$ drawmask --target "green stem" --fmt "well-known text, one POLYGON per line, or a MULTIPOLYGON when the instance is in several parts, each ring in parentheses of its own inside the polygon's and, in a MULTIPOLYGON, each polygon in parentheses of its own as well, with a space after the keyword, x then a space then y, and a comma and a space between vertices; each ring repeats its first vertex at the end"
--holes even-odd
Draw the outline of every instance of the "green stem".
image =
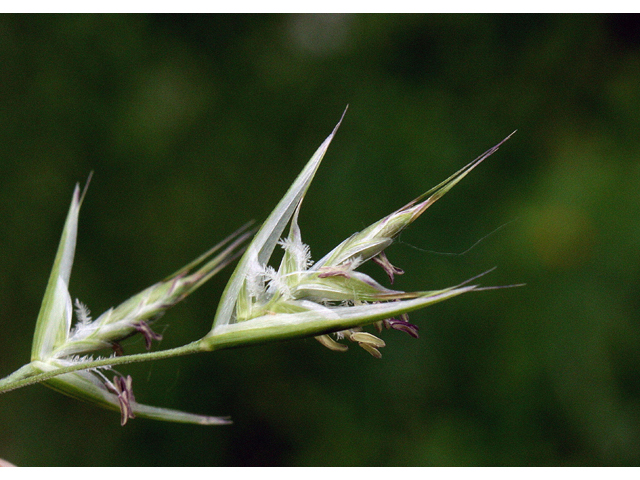
POLYGON ((200 340, 183 346, 160 351, 106 358, 84 362, 43 372, 43 371, 33 365, 41 362, 35 362, 25 365, 15 372, 0 381, 0 394, 19 388, 41 382, 56 376, 81 370, 85 370, 100 367, 120 365, 132 363, 163 359, 202 352, 203 350, 200 340))
POLYGON ((390 302, 374 305, 366 305, 358 307, 337 307, 333 309, 333 318, 329 318, 315 310, 290 314, 280 314, 268 315, 255 319, 214 328, 208 335, 199 340, 183 346, 161 351, 107 358, 77 363, 66 367, 56 367, 41 361, 35 361, 26 365, 0 381, 0 394, 15 389, 47 380, 58 375, 95 368, 162 359, 208 351, 213 351, 308 337, 365 325, 403 313, 410 312, 473 290, 482 290, 474 286, 464 286, 429 292, 422 292, 421 296, 399 302, 390 302))

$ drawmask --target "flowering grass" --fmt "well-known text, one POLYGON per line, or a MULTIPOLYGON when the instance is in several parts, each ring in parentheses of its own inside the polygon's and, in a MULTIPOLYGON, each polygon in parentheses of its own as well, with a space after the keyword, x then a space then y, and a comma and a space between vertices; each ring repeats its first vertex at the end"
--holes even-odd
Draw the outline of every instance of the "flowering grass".
POLYGON ((298 218, 304 196, 340 124, 334 130, 318 149, 261 227, 254 232, 246 225, 185 267, 93 319, 88 307, 78 299, 72 301, 68 288, 75 252, 79 214, 86 191, 76 186, 36 324, 30 362, 0 381, 0 393, 40 382, 62 393, 120 412, 122 426, 135 417, 208 425, 230 424, 229 418, 194 414, 137 403, 133 391, 133 378, 118 372, 114 367, 128 363, 157 360, 176 356, 313 336, 324 346, 335 351, 346 351, 349 341, 378 359, 386 342, 363 328, 371 325, 379 336, 385 329, 396 329, 417 338, 420 329, 409 321, 408 313, 465 293, 490 289, 473 283, 479 276, 445 289, 406 292, 386 287, 357 269, 369 259, 379 265, 392 285, 396 276, 405 272, 390 262, 385 252, 398 235, 485 159, 494 153, 510 136, 441 183, 399 209, 345 240, 315 263, 308 246, 303 242, 298 218), (210 330, 203 338, 173 349, 152 351, 153 344, 163 337, 153 330, 153 323, 169 309, 192 293, 238 257, 238 263, 225 288, 210 330), (148 353, 125 355, 119 342, 131 336, 143 337, 148 353), (277 267, 269 263, 275 248, 283 249, 282 259, 277 267), (92 356, 111 348, 110 356, 92 356))

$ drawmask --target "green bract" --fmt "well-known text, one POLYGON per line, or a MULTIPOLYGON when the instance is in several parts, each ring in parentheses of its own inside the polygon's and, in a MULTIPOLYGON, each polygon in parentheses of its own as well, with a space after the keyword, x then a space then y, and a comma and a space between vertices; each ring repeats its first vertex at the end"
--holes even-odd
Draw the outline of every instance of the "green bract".
MULTIPOLYGON (((110 309, 94 320, 90 318, 88 309, 76 299, 77 323, 72 327, 72 304, 68 286, 75 249, 79 212, 84 196, 76 186, 58 250, 36 324, 32 350, 32 362, 20 370, 31 374, 60 372, 71 367, 90 363, 92 358, 76 356, 106 348, 112 348, 120 353, 119 340, 138 333, 144 336, 148 350, 152 340, 158 340, 162 337, 151 330, 150 324, 167 310, 195 290, 237 256, 238 248, 248 235, 237 232, 191 263, 167 278, 132 297, 117 307, 110 309), (228 246, 215 257, 211 256, 229 242, 228 246), (197 266, 201 267, 193 273, 188 273, 197 266)), ((117 374, 111 381, 98 368, 63 374, 44 380, 47 385, 65 394, 95 403, 101 406, 123 411, 122 424, 136 415, 144 417, 182 422, 209 424, 228 423, 227 419, 190 414, 138 404, 132 394, 130 376, 122 383, 123 376, 117 374)), ((105 365, 101 369, 108 370, 110 365, 105 365)))
POLYGON ((251 233, 244 227, 185 267, 92 320, 88 307, 78 300, 74 301, 77 321, 73 322, 74 305, 68 290, 75 249, 79 213, 85 193, 76 186, 36 325, 30 363, 0 381, 0 393, 42 381, 59 392, 121 412, 121 424, 136 416, 165 420, 210 425, 229 423, 227 418, 198 415, 138 404, 133 394, 133 379, 112 370, 117 365, 314 335, 323 346, 342 352, 348 348, 339 341, 347 338, 378 358, 386 342, 361 328, 372 323, 379 332, 384 328, 396 329, 418 337, 418 326, 409 323, 407 313, 467 292, 485 289, 466 281, 458 286, 432 291, 405 292, 385 287, 356 268, 371 259, 383 268, 391 282, 403 271, 390 263, 385 252, 398 234, 498 148, 505 140, 435 187, 395 212, 348 238, 314 264, 308 247, 303 241, 298 221, 302 200, 340 124, 321 145, 249 244, 243 248, 251 233), (125 356, 119 341, 134 335, 143 335, 148 351, 161 336, 152 330, 153 321, 200 286, 242 253, 239 262, 224 291, 209 333, 199 340, 177 348, 125 356), (277 269, 268 262, 278 244, 285 252, 277 269), (109 348, 114 352, 111 356, 94 358, 87 355, 109 348), (281 238, 288 224, 288 236, 281 238))

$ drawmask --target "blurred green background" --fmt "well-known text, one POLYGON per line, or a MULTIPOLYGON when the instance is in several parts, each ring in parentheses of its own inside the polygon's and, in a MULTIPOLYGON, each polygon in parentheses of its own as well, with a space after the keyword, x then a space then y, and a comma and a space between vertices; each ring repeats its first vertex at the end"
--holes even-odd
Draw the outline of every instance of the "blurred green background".
MULTIPOLYGON (((216 16, 116 15, 24 16, 2 15, 0 25, 0 375, 6 375, 28 361, 33 328, 75 183, 95 172, 80 218, 79 242, 70 288, 96 315, 181 267, 251 218, 262 222, 349 104, 349 110, 304 203, 299 224, 316 260, 347 236, 409 202, 518 128, 516 135, 401 236, 387 256, 407 272, 394 285, 406 291, 448 287, 497 265, 483 284, 527 283, 527 287, 470 294, 415 313, 410 318, 421 327, 418 341, 393 330, 382 335, 387 343, 380 361, 354 346, 345 355, 329 351, 312 339, 176 359, 118 369, 134 376, 135 393, 140 402, 203 413, 233 416, 230 427, 196 427, 137 419, 120 428, 118 414, 72 400, 38 385, 0 396, 0 457, 28 466, 443 465, 640 465, 640 20, 638 16, 534 15, 267 15, 216 16)), ((180 345, 207 333, 229 268, 159 321, 163 348, 180 345)), ((138 340, 127 351, 142 350, 138 340)))

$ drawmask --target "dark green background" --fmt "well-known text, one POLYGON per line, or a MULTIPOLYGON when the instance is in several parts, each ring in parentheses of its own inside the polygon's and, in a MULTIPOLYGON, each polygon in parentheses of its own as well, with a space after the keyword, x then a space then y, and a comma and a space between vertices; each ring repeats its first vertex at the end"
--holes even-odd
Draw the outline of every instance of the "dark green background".
MULTIPOLYGON (((4 16, 0 18, 0 371, 2 377, 28 361, 32 332, 74 185, 95 171, 80 219, 79 242, 70 288, 96 315, 182 266, 251 218, 262 222, 349 104, 348 113, 305 200, 299 224, 316 260, 347 236, 405 204, 517 129, 515 137, 418 220, 387 253, 407 273, 394 284, 405 291, 448 287, 497 265, 497 270, 481 281, 495 285, 526 283, 527 287, 470 294, 411 315, 421 329, 418 341, 397 331, 384 332, 383 359, 377 360, 355 346, 344 355, 324 349, 313 339, 168 360, 119 369, 134 376, 136 399, 145 403, 234 418, 234 426, 208 428, 135 419, 121 429, 118 415, 70 399, 38 385, 0 397, 0 456, 20 465, 119 466, 148 465, 640 465, 640 20, 633 16, 392 15, 156 16, 4 16), (462 252, 491 232, 495 233, 463 255, 442 255, 462 252)), ((218 299, 231 270, 225 271, 158 322, 166 349, 199 338, 209 330, 218 299)), ((138 340, 127 351, 143 348, 138 340)))

